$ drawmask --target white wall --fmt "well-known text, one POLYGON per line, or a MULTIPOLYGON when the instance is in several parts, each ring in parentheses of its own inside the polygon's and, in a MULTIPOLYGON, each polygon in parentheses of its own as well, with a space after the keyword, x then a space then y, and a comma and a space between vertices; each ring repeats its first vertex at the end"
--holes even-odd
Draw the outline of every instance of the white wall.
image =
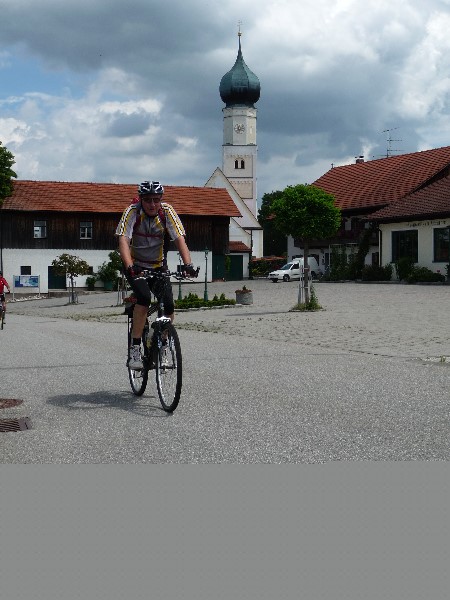
MULTIPOLYGON (((40 293, 48 293, 48 268, 54 259, 64 253, 75 255, 84 260, 92 267, 95 273, 103 262, 108 262, 110 250, 73 250, 68 249, 48 250, 37 250, 3 249, 2 253, 3 261, 3 274, 13 290, 13 277, 21 274, 20 266, 31 266, 31 275, 40 275, 40 293)), ((192 252, 191 257, 195 267, 201 266, 199 278, 204 280, 205 272, 205 257, 204 252, 192 252)), ((179 260, 177 252, 169 252, 168 257, 168 266, 171 271, 176 271, 179 260)), ((80 276, 75 279, 76 286, 81 288, 86 287, 86 276, 80 276)), ((211 264, 212 258, 211 252, 208 257, 208 280, 211 280, 212 272, 211 264)), ((25 290, 33 293, 39 291, 32 288, 25 290)), ((102 283, 98 283, 98 287, 102 287, 102 283)), ((23 287, 19 291, 24 292, 23 287)))
POLYGON ((419 221, 407 221, 398 223, 380 224, 379 228, 382 234, 382 246, 381 253, 383 266, 389 264, 392 259, 392 231, 409 231, 418 230, 418 259, 417 266, 426 267, 435 272, 439 272, 444 275, 447 273, 445 269, 447 262, 433 262, 433 256, 434 250, 433 233, 434 229, 446 227, 450 225, 450 218, 445 219, 435 219, 419 221))

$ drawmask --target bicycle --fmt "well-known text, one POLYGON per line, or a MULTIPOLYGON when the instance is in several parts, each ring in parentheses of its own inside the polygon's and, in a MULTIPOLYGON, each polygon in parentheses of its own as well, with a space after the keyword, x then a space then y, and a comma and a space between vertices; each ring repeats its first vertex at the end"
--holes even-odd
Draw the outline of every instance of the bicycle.
MULTIPOLYGON (((130 383, 133 393, 137 396, 141 396, 145 391, 150 370, 155 370, 156 382, 158 394, 163 409, 167 412, 173 412, 178 405, 181 394, 182 384, 182 357, 180 341, 176 330, 170 319, 164 315, 164 307, 163 298, 166 285, 171 285, 170 279, 172 275, 179 279, 186 279, 176 272, 166 272, 147 270, 141 272, 139 276, 152 281, 152 294, 157 301, 150 304, 142 336, 143 350, 143 370, 132 370, 127 365, 130 383), (156 313, 156 317, 150 326, 149 317, 156 313)), ((128 317, 127 338, 129 348, 132 342, 133 313, 134 305, 124 310, 128 317)))
POLYGON ((5 300, 4 294, 0 294, 0 329, 3 330, 4 328, 4 319, 6 312, 6 308, 4 311, 3 306, 3 302, 7 303, 6 302, 6 298, 5 300))

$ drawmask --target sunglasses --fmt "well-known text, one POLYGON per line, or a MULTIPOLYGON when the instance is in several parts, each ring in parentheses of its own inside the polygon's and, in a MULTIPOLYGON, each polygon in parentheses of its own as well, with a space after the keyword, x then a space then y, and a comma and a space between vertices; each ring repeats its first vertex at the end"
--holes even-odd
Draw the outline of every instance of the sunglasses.
POLYGON ((150 203, 159 204, 161 201, 161 197, 145 197, 145 196, 141 198, 141 201, 148 203, 150 203))

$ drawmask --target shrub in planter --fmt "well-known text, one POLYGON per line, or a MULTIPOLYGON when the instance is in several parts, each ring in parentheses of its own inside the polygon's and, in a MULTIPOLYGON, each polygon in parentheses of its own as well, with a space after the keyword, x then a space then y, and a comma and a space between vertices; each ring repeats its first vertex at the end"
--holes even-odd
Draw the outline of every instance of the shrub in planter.
POLYGON ((241 289, 235 290, 236 296, 236 303, 246 305, 253 304, 253 299, 252 290, 246 288, 245 284, 241 289))
POLYGON ((97 280, 97 277, 94 275, 88 275, 90 276, 86 277, 86 285, 89 291, 90 290, 94 290, 95 288, 95 284, 97 280))
POLYGON ((117 280, 117 270, 115 266, 110 262, 105 262, 99 267, 97 275, 97 279, 103 282, 105 289, 113 289, 114 284, 117 280))

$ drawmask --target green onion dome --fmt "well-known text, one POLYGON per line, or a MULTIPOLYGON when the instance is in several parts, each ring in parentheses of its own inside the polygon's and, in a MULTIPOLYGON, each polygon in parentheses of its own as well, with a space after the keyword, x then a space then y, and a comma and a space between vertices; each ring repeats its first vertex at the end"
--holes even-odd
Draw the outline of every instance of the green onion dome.
POLYGON ((240 106, 252 107, 258 100, 260 96, 260 83, 258 78, 247 66, 242 56, 240 36, 239 34, 239 48, 237 58, 235 63, 231 70, 222 77, 220 84, 219 90, 221 98, 227 107, 240 106))

